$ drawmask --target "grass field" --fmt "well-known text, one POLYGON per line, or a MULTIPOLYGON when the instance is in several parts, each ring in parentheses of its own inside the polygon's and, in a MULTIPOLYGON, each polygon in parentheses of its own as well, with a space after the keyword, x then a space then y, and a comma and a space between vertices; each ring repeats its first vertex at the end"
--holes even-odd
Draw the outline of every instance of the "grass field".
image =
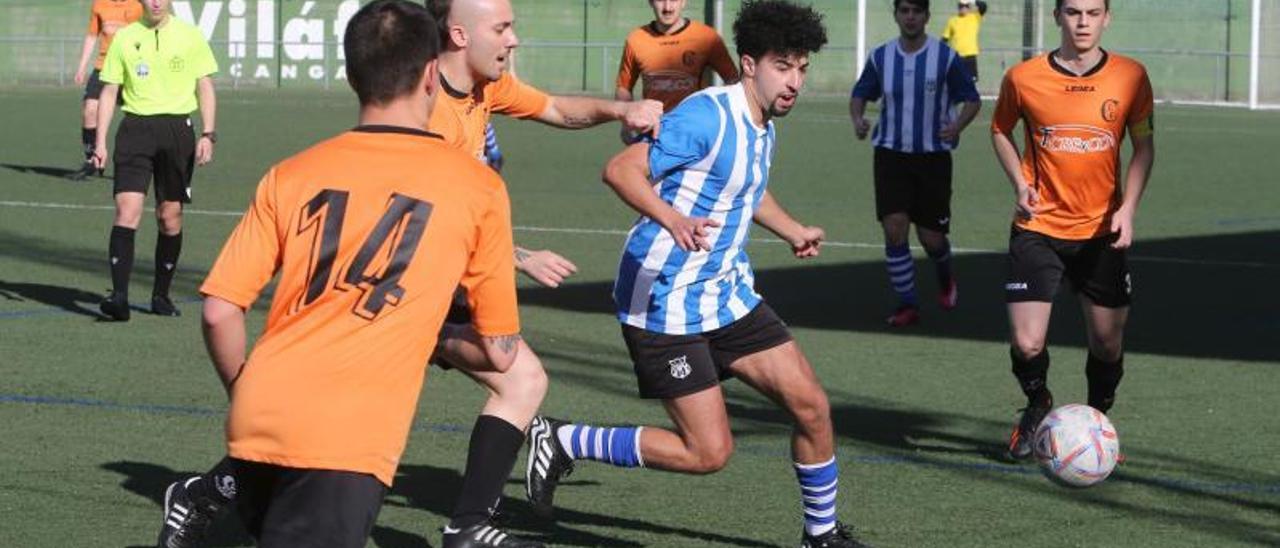
MULTIPOLYGON (((991 154, 982 119, 971 128, 957 157, 954 232, 962 306, 948 315, 927 304, 919 327, 891 332, 880 323, 891 306, 871 197, 869 146, 852 140, 842 103, 812 101, 781 122, 771 189, 797 218, 826 227, 831 240, 819 259, 801 263, 761 231, 751 249, 761 291, 788 322, 830 392, 842 470, 839 515, 878 546, 1280 546, 1280 425, 1275 418, 1280 369, 1280 195, 1277 189, 1280 114, 1158 106, 1158 164, 1139 218, 1133 265, 1136 298, 1127 343, 1127 373, 1113 417, 1129 460, 1099 487, 1070 491, 1047 482, 1031 465, 1011 465, 996 459, 1022 400, 1008 366, 1002 284, 1011 196, 991 154)), ((126 324, 98 322, 95 303, 109 282, 104 252, 111 218, 109 182, 71 183, 60 177, 78 161, 75 91, 3 89, 0 143, 0 547, 132 546, 154 542, 163 488, 181 475, 204 470, 222 455, 224 397, 202 348, 196 288, 268 165, 355 122, 349 94, 223 93, 216 162, 198 172, 176 292, 185 316, 171 320, 138 313, 126 324)), ((555 249, 575 261, 582 271, 560 290, 520 283, 525 334, 552 375, 547 414, 603 422, 667 423, 660 406, 639 399, 608 297, 618 251, 633 215, 597 180, 602 161, 618 147, 615 127, 579 132, 552 131, 536 124, 498 120, 520 244, 555 249)), ((724 472, 701 478, 584 464, 561 490, 557 525, 532 519, 515 476, 504 507, 513 527, 563 546, 795 546, 801 525, 798 492, 788 460, 786 416, 736 381, 726 385, 738 450, 724 472)), ((370 544, 381 547, 436 546, 459 486, 469 430, 484 394, 462 375, 434 370, 429 377, 407 452, 370 544)), ((1060 404, 1084 399, 1084 351, 1079 309, 1072 296, 1062 296, 1049 339, 1056 365, 1050 378, 1060 404)), ((155 230, 149 220, 139 233, 133 295, 148 295, 155 230)), ((218 525, 214 546, 249 544, 233 518, 218 525)), ((921 291, 936 291, 928 263, 921 262, 921 291)), ((261 328, 262 309, 250 314, 251 329, 261 328)))

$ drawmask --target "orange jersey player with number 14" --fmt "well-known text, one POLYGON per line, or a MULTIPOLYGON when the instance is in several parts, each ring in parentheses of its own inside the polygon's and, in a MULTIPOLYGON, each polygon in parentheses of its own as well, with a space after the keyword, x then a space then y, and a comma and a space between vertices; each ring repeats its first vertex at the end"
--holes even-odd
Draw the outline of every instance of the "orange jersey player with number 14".
POLYGON ((360 98, 359 126, 274 165, 263 178, 249 208, 226 243, 203 286, 205 344, 231 395, 226 431, 229 458, 212 473, 172 485, 165 496, 166 520, 159 544, 170 548, 195 545, 211 515, 234 499, 244 524, 260 546, 364 547, 404 449, 431 353, 457 286, 467 288, 472 325, 489 360, 500 369, 513 362, 519 333, 509 201, 505 186, 493 170, 424 129, 440 89, 437 77, 439 37, 433 17, 422 5, 402 0, 378 0, 358 10, 346 29, 344 43, 350 84, 360 98), (264 331, 246 360, 245 314, 266 284, 279 275, 264 331))
POLYGON ((1045 345, 1054 297, 1064 277, 1080 296, 1088 338, 1086 372, 1089 405, 1105 413, 1111 409, 1123 371, 1123 334, 1131 301, 1132 288, 1126 253, 1133 240, 1134 218, 1154 162, 1153 90, 1144 67, 1138 61, 1102 50, 1099 42, 1112 17, 1108 0, 1057 0, 1053 14, 1062 34, 1060 48, 1011 68, 1005 76, 992 122, 993 142, 998 159, 1016 193, 1015 218, 1011 231, 1005 292, 1010 321, 1012 370, 1028 402, 1009 442, 1009 457, 1019 460, 1031 458, 1033 431, 1054 404, 1046 382, 1050 356, 1045 345), (1127 170, 1121 173, 1121 143, 1127 134, 1134 149, 1127 170), (1021 157, 1011 135, 1020 120, 1025 128, 1025 149, 1021 157))

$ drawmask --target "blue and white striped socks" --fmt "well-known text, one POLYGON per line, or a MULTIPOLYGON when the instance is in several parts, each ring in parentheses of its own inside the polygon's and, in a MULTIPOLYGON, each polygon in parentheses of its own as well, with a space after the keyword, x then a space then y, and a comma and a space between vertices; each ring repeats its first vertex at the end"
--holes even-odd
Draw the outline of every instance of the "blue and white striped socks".
POLYGON ((914 283, 915 273, 914 264, 908 243, 899 246, 885 245, 885 251, 887 267, 892 287, 899 298, 900 304, 906 306, 918 306, 914 283))
POLYGON ((838 467, 834 455, 829 461, 817 464, 808 464, 794 463, 798 481, 800 483, 806 534, 813 536, 821 535, 836 527, 836 499, 838 488, 838 467))
POLYGON ((640 433, 644 427, 598 427, 574 424, 558 427, 556 434, 561 447, 574 460, 582 459, 608 463, 615 466, 627 468, 644 466, 640 450, 640 433))

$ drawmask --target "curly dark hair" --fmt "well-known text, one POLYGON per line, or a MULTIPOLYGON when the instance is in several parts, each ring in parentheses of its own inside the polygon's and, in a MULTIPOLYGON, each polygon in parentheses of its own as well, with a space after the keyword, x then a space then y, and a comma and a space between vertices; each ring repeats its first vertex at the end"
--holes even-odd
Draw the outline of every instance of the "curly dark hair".
POLYGON ((816 53, 827 43, 826 31, 822 21, 822 15, 809 6, 804 6, 785 0, 745 0, 733 25, 737 54, 759 59, 768 53, 784 55, 816 53))

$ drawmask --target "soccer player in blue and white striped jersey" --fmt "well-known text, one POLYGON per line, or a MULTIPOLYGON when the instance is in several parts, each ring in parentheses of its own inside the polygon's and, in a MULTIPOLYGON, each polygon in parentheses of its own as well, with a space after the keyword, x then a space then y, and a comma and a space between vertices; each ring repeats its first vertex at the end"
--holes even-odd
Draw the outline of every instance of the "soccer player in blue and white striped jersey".
POLYGON ((919 306, 916 294, 914 265, 908 241, 911 223, 916 225, 918 239, 935 265, 940 287, 939 303, 945 311, 957 305, 958 287, 952 273, 950 243, 947 237, 951 224, 952 161, 950 151, 957 147, 959 135, 976 116, 982 103, 968 71, 954 50, 924 32, 929 18, 929 0, 894 0, 894 15, 901 34, 872 51, 852 92, 850 112, 858 139, 865 139, 871 126, 864 116, 867 102, 881 101, 880 119, 873 134, 876 211, 884 232, 886 260, 891 283, 900 303, 887 321, 892 326, 906 326, 919 321, 919 306), (957 116, 955 104, 964 104, 957 116))
POLYGON ((726 466, 734 443, 720 381, 735 376, 778 403, 796 420, 792 438, 793 465, 801 490, 804 547, 862 547, 836 518, 837 465, 828 399, 811 367, 785 325, 753 288, 753 273, 744 248, 752 221, 787 241, 797 258, 817 256, 824 230, 802 224, 786 213, 766 189, 775 145, 774 120, 792 109, 804 83, 810 55, 827 42, 820 15, 812 9, 783 0, 745 1, 733 28, 743 76, 738 84, 707 89, 690 96, 663 118, 659 135, 628 147, 609 162, 604 181, 640 215, 625 244, 614 291, 615 304, 643 398, 661 399, 675 427, 598 427, 538 417, 531 426, 526 490, 537 511, 550 512, 557 481, 572 468, 574 460, 595 460, 623 467, 646 467, 693 474, 709 474, 726 466))

